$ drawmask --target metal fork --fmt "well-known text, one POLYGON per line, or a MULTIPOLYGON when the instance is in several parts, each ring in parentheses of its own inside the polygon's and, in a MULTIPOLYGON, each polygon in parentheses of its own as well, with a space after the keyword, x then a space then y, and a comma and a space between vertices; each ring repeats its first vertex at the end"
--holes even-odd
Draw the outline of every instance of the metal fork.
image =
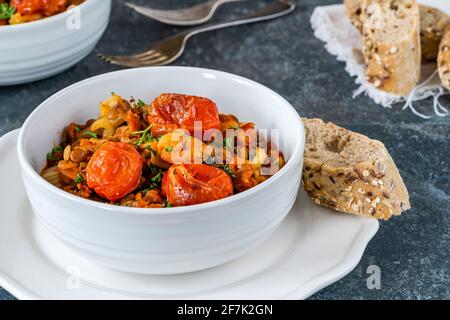
POLYGON ((249 23, 253 23, 277 18, 285 15, 291 12, 295 9, 295 0, 278 0, 260 11, 240 19, 234 20, 227 22, 210 25, 189 30, 163 40, 155 44, 147 51, 133 55, 121 56, 108 55, 99 53, 99 57, 112 64, 133 68, 138 67, 165 65, 170 63, 177 59, 183 52, 188 39, 194 35, 205 32, 249 23))
POLYGON ((127 2, 126 5, 138 13, 150 18, 166 24, 180 26, 192 26, 207 22, 212 17, 219 6, 228 2, 245 1, 243 0, 211 0, 188 8, 173 10, 160 10, 134 4, 127 2))

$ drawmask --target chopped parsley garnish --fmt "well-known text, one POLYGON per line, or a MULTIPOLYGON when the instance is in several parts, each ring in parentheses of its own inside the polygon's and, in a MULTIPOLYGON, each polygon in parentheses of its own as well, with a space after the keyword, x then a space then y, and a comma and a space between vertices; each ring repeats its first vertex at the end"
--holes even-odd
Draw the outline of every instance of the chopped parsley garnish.
POLYGON ((137 106, 142 107, 146 105, 144 101, 140 99, 138 99, 137 104, 136 102, 137 106))
POLYGON ((173 147, 171 146, 166 146, 165 149, 166 152, 172 152, 173 151, 173 147))
POLYGON ((172 204, 168 201, 166 200, 165 202, 164 200, 163 207, 167 208, 171 208, 172 206, 172 204))
POLYGON ((233 144, 234 140, 233 142, 233 137, 227 137, 223 140, 223 144, 225 148, 232 148, 233 144))
POLYGON ((83 135, 91 136, 93 138, 98 138, 97 134, 94 132, 90 131, 86 131, 83 135))
POLYGON ((147 192, 148 190, 160 188, 164 172, 165 171, 153 165, 149 165, 146 169, 147 170, 145 174, 146 177, 147 175, 152 178, 149 179, 149 185, 145 186, 145 189, 141 192, 147 192))
POLYGON ((141 134, 141 135, 140 139, 136 142, 135 143, 136 145, 140 145, 147 142, 151 142, 154 138, 150 130, 152 126, 151 124, 149 127, 142 131, 138 131, 131 133, 136 135, 141 134))
POLYGON ((162 181, 162 177, 163 175, 161 171, 159 172, 155 175, 155 176, 150 179, 152 182, 156 183, 160 183, 162 181))
POLYGON ((147 145, 146 147, 146 151, 147 150, 151 152, 151 154, 156 155, 157 153, 153 148, 152 150, 151 145, 147 145))
POLYGON ((85 181, 83 177, 79 172, 74 180, 74 182, 79 183, 84 183, 85 181))
POLYGON ((7 3, 0 3, 0 20, 6 20, 10 19, 15 12, 17 10, 13 7, 12 7, 7 3))
POLYGON ((235 174, 234 173, 228 164, 223 164, 225 165, 221 165, 220 168, 226 172, 231 178, 235 178, 235 174))
POLYGON ((55 157, 55 153, 59 153, 63 151, 62 147, 61 146, 57 146, 53 148, 51 152, 47 153, 47 159, 52 161, 56 161, 60 160, 60 157, 55 157))
POLYGON ((81 130, 78 126, 74 126, 76 127, 74 128, 76 132, 79 132, 81 130))
POLYGON ((150 172, 150 173, 154 175, 161 171, 161 169, 155 166, 151 165, 149 166, 150 172))

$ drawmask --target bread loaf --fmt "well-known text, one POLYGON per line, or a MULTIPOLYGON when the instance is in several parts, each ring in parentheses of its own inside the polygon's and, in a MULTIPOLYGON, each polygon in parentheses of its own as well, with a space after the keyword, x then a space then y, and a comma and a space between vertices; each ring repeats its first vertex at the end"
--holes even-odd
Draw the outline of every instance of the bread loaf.
POLYGON ((415 0, 363 0, 362 6, 363 44, 363 52, 366 64, 366 79, 378 89, 398 95, 407 95, 416 85, 420 78, 421 62, 421 53, 419 27, 420 26, 419 9, 415 0))
MULTIPOLYGON (((436 8, 429 7, 424 5, 419 5, 420 17, 420 31, 422 55, 422 61, 436 61, 440 42, 442 38, 445 27, 450 23, 450 19, 447 14, 436 8)), ((360 33, 362 33, 362 24, 361 18, 362 8, 361 10, 362 0, 344 0, 345 11, 352 24, 357 28, 360 33)))
POLYGON ((319 119, 303 119, 306 131, 306 142, 304 158, 304 166, 302 178, 304 188, 317 204, 326 206, 342 212, 386 220, 410 208, 408 192, 396 167, 389 153, 381 142, 372 140, 365 136, 339 127, 332 123, 325 123, 319 119))

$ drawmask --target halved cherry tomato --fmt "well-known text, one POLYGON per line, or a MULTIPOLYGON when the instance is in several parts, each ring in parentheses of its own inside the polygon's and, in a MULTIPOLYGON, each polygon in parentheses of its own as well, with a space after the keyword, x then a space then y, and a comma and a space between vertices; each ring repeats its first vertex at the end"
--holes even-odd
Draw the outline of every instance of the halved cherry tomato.
POLYGON ((201 97, 178 94, 161 94, 151 104, 148 117, 148 122, 152 124, 152 133, 157 136, 173 131, 178 128, 182 128, 188 130, 192 135, 194 132, 194 122, 198 121, 202 123, 202 133, 209 129, 220 129, 220 123, 218 110, 216 104, 209 99, 201 97))
POLYGON ((164 175, 162 182, 162 191, 172 206, 181 206, 190 205, 208 202, 224 198, 233 195, 233 189, 232 181, 229 175, 222 170, 214 167, 203 164, 181 164, 177 165, 172 165, 164 175))
POLYGON ((140 179, 142 173, 143 161, 141 156, 137 150, 129 144, 120 142, 106 142, 94 153, 88 164, 86 172, 87 184, 91 188, 100 196, 114 202, 131 192, 139 185, 140 179))

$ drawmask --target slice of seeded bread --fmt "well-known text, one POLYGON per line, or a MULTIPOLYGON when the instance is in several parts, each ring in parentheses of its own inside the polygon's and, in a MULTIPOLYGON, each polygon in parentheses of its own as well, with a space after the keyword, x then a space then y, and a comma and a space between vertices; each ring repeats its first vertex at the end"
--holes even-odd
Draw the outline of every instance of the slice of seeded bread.
MULTIPOLYGON (((439 44, 442 38, 445 27, 450 23, 450 19, 447 14, 436 8, 429 7, 424 5, 419 5, 420 19, 420 31, 422 55, 422 61, 435 61, 437 57, 438 53, 439 44)), ((362 0, 344 0, 345 11, 347 16, 360 33, 362 33, 362 23, 361 19, 362 9, 362 0)))
POLYGON ((421 27, 420 29, 422 53, 422 59, 425 61, 436 61, 437 55, 438 57, 439 46, 445 30, 450 23, 450 19, 448 15, 438 9, 429 7, 424 5, 419 5, 420 11, 421 27))
POLYGON ((363 52, 366 64, 366 80, 379 89, 397 95, 407 96, 416 85, 420 78, 421 65, 420 28, 419 8, 415 0, 363 0, 362 4, 363 52))
POLYGON ((306 131, 306 142, 304 158, 304 166, 302 178, 304 189, 317 203, 334 209, 343 212, 386 220, 410 208, 408 192, 394 163, 384 145, 380 142, 337 126, 332 123, 325 123, 319 119, 303 119, 306 131))
POLYGON ((450 27, 448 27, 444 34, 440 45, 438 57, 438 69, 441 80, 443 85, 450 91, 450 27))

